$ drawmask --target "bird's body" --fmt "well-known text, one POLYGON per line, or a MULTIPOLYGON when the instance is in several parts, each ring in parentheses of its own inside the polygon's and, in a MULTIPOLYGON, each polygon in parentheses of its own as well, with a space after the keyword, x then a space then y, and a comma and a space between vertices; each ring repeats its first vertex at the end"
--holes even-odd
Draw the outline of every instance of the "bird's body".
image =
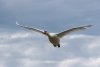
POLYGON ((48 39, 49 37, 49 41, 54 45, 54 47, 58 46, 59 48, 60 43, 60 39, 58 38, 56 34, 49 34, 48 39))
POLYGON ((75 31, 87 29, 87 28, 92 26, 93 25, 89 25, 80 27, 72 28, 68 30, 66 30, 62 32, 57 34, 55 33, 50 33, 46 31, 40 30, 35 28, 24 26, 21 25, 16 22, 17 25, 24 28, 34 31, 41 33, 47 36, 49 40, 53 45, 55 47, 60 47, 60 38, 61 38, 70 33, 75 31))

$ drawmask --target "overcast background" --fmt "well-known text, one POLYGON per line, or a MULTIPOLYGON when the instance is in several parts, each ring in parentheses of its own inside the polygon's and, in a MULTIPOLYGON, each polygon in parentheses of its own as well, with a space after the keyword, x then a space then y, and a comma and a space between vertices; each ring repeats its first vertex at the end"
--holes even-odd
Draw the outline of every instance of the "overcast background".
POLYGON ((100 26, 100 1, 98 0, 0 0, 0 67, 100 67, 100 30, 99 32, 100 26), (33 32, 20 28, 15 24, 16 22, 17 20, 20 24, 45 30, 48 30, 49 32, 53 32, 57 33, 62 31, 66 29, 70 29, 70 28, 79 26, 91 24, 94 25, 93 27, 85 31, 79 32, 72 34, 68 35, 65 37, 61 39, 61 48, 54 48, 50 42, 49 44, 48 38, 43 35, 33 32))

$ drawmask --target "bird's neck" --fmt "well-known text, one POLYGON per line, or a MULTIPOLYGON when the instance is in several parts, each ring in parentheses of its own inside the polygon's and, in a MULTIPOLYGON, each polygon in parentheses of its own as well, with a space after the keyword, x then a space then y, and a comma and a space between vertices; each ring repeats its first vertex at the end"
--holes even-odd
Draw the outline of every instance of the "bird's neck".
POLYGON ((45 34, 49 37, 51 37, 49 33, 45 34))

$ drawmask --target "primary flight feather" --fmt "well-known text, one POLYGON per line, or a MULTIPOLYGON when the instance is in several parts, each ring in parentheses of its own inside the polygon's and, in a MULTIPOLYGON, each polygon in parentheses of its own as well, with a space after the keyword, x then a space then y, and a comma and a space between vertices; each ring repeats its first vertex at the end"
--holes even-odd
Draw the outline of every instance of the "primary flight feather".
POLYGON ((17 25, 26 29, 38 32, 47 36, 49 40, 53 45, 55 47, 60 47, 60 38, 64 37, 66 35, 76 31, 88 29, 87 28, 94 26, 92 25, 88 25, 74 28, 69 29, 57 34, 55 33, 56 34, 52 34, 46 31, 35 28, 30 27, 21 25, 17 22, 16 23, 17 25))

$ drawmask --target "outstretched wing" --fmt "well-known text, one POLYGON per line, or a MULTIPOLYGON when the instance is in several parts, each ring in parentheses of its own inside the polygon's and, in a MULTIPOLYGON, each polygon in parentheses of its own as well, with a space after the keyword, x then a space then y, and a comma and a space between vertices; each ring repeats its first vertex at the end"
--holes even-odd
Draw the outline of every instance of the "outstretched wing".
POLYGON ((38 32, 44 34, 44 32, 45 31, 41 30, 34 28, 26 26, 24 26, 20 25, 17 21, 16 23, 17 25, 26 29, 38 32))
POLYGON ((78 27, 67 30, 66 30, 62 32, 57 34, 58 37, 61 38, 66 35, 73 32, 81 30, 84 30, 94 25, 88 25, 86 26, 78 27))

